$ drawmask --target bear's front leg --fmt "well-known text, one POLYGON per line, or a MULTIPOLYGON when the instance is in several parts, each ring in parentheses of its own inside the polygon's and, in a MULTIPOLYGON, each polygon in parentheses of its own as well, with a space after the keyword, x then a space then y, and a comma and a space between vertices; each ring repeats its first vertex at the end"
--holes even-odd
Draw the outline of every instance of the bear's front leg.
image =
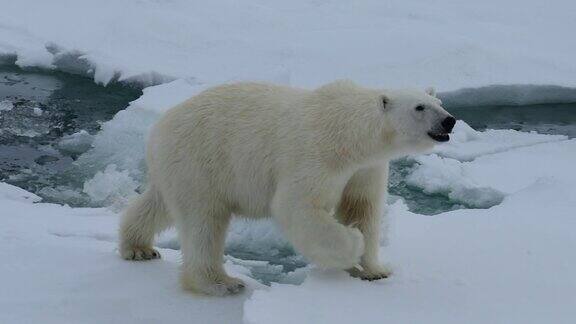
POLYGON ((349 181, 345 188, 337 211, 338 219, 345 225, 357 227, 364 236, 365 250, 360 263, 361 269, 355 267, 347 270, 354 277, 360 278, 364 280, 377 280, 385 278, 391 275, 392 271, 386 267, 380 264, 379 257, 382 205, 382 200, 385 194, 388 167, 387 164, 385 166, 372 168, 358 171, 349 181))
MULTIPOLYGON (((379 257, 379 250, 380 230, 381 218, 379 214, 368 212, 361 217, 356 219, 356 225, 364 235, 365 253, 362 255, 360 265, 363 269, 359 269, 355 267, 347 270, 354 277, 369 281, 382 279, 390 276, 392 272, 390 269, 380 264, 379 257)), ((357 202, 355 207, 358 208, 364 204, 364 208, 370 208, 367 203, 357 202)))
POLYGON ((328 208, 322 194, 308 188, 290 185, 279 188, 274 198, 272 209, 273 216, 278 222, 289 240, 297 250, 313 263, 321 267, 328 268, 347 269, 358 265, 364 252, 364 239, 362 234, 358 229, 345 226, 338 222, 328 208))

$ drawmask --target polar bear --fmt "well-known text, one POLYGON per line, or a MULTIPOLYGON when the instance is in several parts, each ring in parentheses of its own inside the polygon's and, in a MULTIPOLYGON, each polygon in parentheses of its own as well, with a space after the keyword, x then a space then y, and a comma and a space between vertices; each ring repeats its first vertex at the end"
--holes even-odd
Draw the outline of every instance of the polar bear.
POLYGON ((383 200, 387 191, 388 160, 429 149, 436 143, 447 141, 456 120, 441 107, 441 102, 432 91, 367 89, 349 81, 337 81, 313 90, 308 90, 262 83, 238 83, 219 86, 206 90, 169 110, 150 132, 147 149, 149 188, 133 202, 124 213, 120 228, 120 255, 127 260, 147 260, 161 257, 152 245, 155 234, 174 224, 177 229, 183 256, 182 283, 185 288, 210 295, 225 295, 239 292, 245 287, 242 281, 227 275, 223 267, 223 253, 226 231, 232 214, 252 218, 273 217, 295 248, 310 261, 321 267, 347 269, 351 275, 369 280, 386 278, 391 272, 378 261, 379 235, 383 200))

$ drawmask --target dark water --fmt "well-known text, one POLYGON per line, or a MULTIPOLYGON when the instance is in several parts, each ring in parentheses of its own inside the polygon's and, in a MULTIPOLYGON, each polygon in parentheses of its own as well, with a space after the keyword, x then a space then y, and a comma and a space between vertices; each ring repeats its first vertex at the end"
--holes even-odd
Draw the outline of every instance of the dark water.
POLYGON ((405 158, 395 161, 390 164, 389 185, 389 195, 402 197, 410 210, 415 213, 427 215, 432 215, 452 210, 466 208, 468 207, 459 202, 452 201, 445 195, 438 193, 432 194, 426 193, 421 189, 407 184, 404 180, 411 170, 416 167, 416 163, 412 160, 405 158))
POLYGON ((520 106, 490 106, 455 108, 448 108, 448 110, 460 119, 464 120, 472 127, 477 130, 494 129, 512 129, 525 132, 534 131, 545 134, 559 134, 566 135, 572 138, 576 137, 576 103, 569 103, 567 104, 544 104, 520 106))
POLYGON ((81 192, 73 189, 79 188, 85 179, 72 176, 73 162, 78 156, 90 148, 92 136, 99 131, 101 123, 110 119, 120 110, 125 109, 129 102, 137 98, 142 94, 141 90, 133 87, 115 84, 104 87, 96 84, 89 79, 64 73, 35 70, 25 71, 13 66, 0 66, 0 108, 0 132, 0 181, 11 183, 42 196, 45 201, 81 205, 87 202, 81 192), (71 188, 68 195, 57 195, 53 193, 62 188, 71 188))

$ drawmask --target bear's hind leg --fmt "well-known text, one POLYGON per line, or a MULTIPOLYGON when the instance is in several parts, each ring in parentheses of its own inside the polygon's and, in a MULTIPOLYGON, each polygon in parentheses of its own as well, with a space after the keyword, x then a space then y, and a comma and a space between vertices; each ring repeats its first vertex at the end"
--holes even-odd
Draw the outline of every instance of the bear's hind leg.
POLYGON ((232 215, 225 207, 213 207, 187 203, 183 209, 180 205, 176 220, 183 259, 181 282, 185 289, 210 295, 221 296, 240 293, 246 285, 239 279, 228 276, 224 270, 223 263, 224 246, 227 229, 232 215))
POLYGON ((156 234, 162 231, 171 225, 171 221, 159 193, 158 194, 152 186, 132 202, 122 217, 120 228, 120 239, 119 250, 122 257, 127 260, 147 260, 160 258, 160 253, 153 248, 153 241, 156 234))

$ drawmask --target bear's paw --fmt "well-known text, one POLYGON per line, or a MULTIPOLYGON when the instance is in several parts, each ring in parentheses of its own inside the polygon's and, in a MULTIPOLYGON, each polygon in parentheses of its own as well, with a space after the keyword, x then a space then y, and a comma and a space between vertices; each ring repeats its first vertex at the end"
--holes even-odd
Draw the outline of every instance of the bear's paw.
POLYGON ((142 261, 147 260, 157 259, 162 258, 160 254, 157 250, 150 247, 127 247, 121 249, 120 252, 121 257, 126 260, 142 261))
POLYGON ((368 281, 373 281, 388 278, 392 274, 392 270, 387 267, 382 265, 373 266, 360 269, 355 267, 347 270, 349 274, 353 277, 368 281))
POLYGON ((187 274, 189 275, 184 274, 181 278, 182 286, 186 289, 195 292, 213 296, 221 296, 234 295, 242 292, 245 288, 245 284, 242 280, 232 277, 224 276, 215 280, 211 280, 206 278, 198 278, 193 275, 187 274))

